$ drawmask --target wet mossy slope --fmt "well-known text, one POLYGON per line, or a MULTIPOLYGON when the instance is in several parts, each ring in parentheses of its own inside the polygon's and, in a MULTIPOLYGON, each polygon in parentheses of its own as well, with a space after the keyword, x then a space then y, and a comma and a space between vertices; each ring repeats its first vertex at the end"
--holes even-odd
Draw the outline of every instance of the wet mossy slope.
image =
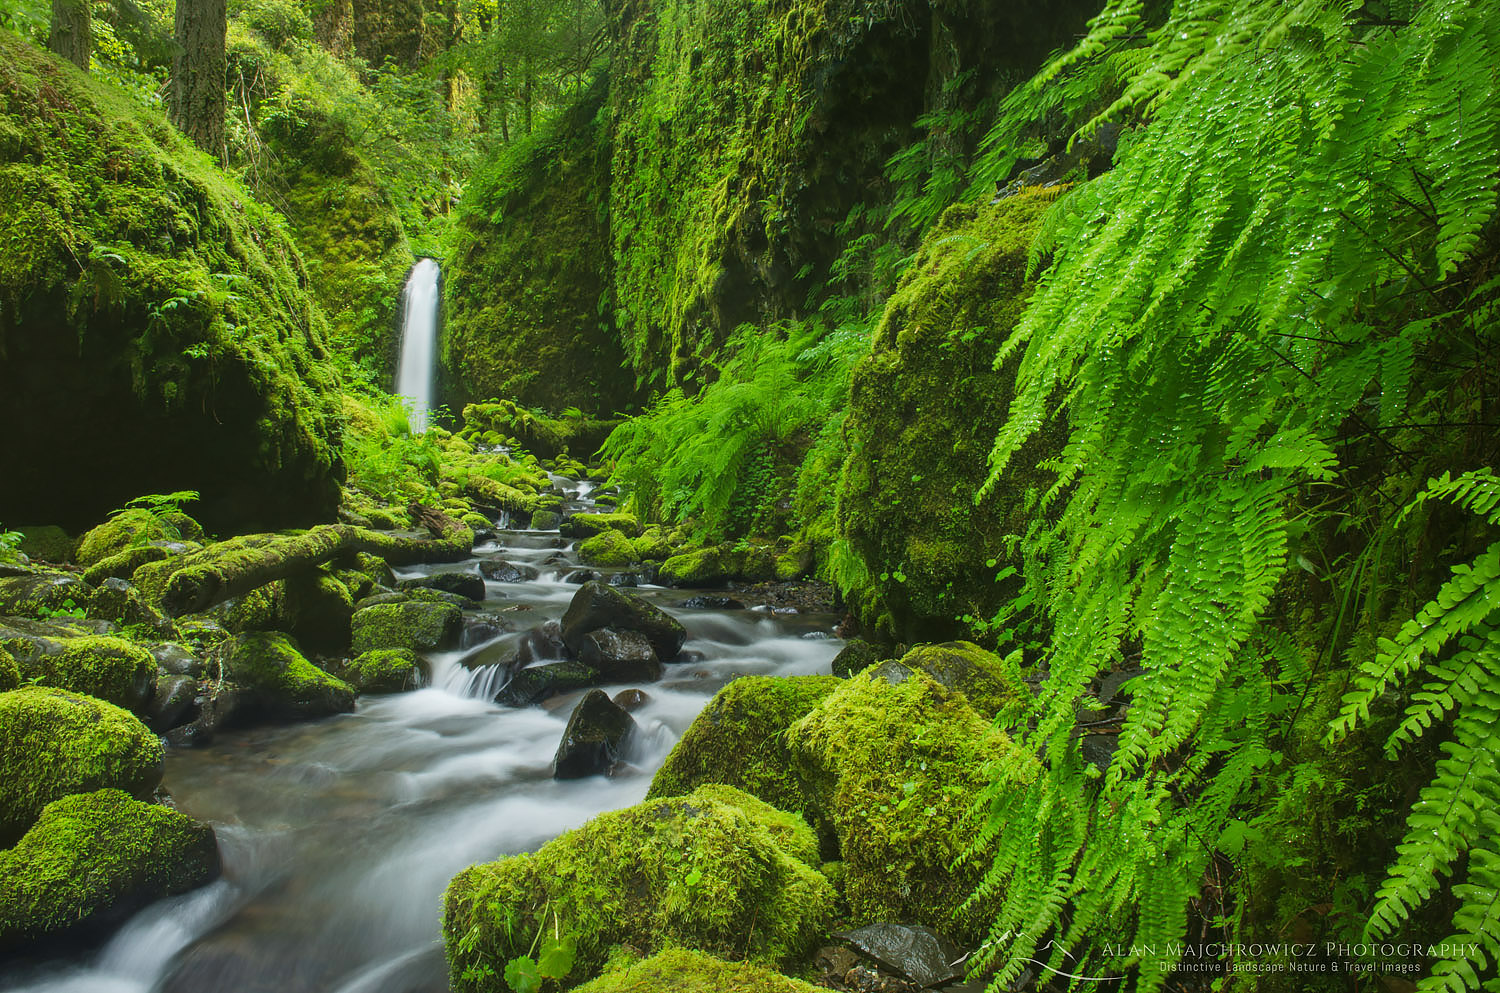
POLYGON ((27 430, 13 432, 6 447, 0 517, 8 521, 47 520, 70 526, 88 525, 140 493, 202 489, 200 516, 212 528, 296 524, 333 515, 338 497, 339 382, 328 361, 323 320, 308 297, 306 271, 282 221, 172 131, 162 116, 0 31, 0 278, 0 417, 27 430))

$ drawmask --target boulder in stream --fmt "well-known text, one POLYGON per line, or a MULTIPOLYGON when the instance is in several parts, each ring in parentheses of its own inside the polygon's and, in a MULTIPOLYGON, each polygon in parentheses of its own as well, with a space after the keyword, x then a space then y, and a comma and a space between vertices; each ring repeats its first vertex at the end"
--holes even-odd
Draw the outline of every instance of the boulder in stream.
POLYGON ((604 691, 595 689, 587 692, 572 712, 556 753, 554 779, 574 779, 611 774, 636 726, 635 721, 625 709, 612 701, 604 691))
POLYGON ((225 684, 237 691, 235 722, 284 722, 316 718, 354 710, 356 693, 349 684, 320 669, 305 658, 285 635, 273 632, 255 632, 239 636, 222 648, 219 656, 225 675, 225 684))
POLYGON ((449 571, 435 573, 401 581, 400 586, 402 590, 430 589, 458 595, 476 601, 484 600, 487 594, 483 578, 478 573, 449 571))
POLYGON ((562 536, 576 538, 589 538, 607 531, 615 531, 621 533, 627 538, 634 538, 642 535, 642 528, 638 520, 634 515, 625 513, 586 513, 573 514, 561 523, 560 530, 562 536))
POLYGON ((576 653, 581 651, 585 635, 602 628, 639 632, 649 639, 658 659, 669 660, 676 657, 686 639, 686 632, 681 624, 658 607, 638 595, 625 593, 597 582, 585 584, 574 596, 562 619, 562 637, 565 644, 576 653))
POLYGON ((343 671, 344 678, 360 693, 395 693, 417 688, 421 683, 428 666, 415 651, 404 648, 368 650, 349 661, 343 671))
POLYGON ((580 559, 585 565, 604 567, 615 567, 626 566, 637 560, 632 541, 620 531, 607 530, 581 541, 577 550, 580 559))
POLYGON ((21 681, 33 681, 38 685, 61 688, 107 701, 137 712, 143 711, 153 696, 157 674, 156 660, 143 648, 123 639, 109 636, 84 635, 64 638, 26 637, 6 639, 6 646, 19 662, 21 681))
POLYGON ((496 702, 506 706, 523 707, 538 703, 553 696, 594 686, 600 681, 598 671, 576 659, 531 666, 518 671, 497 694, 496 702))
POLYGON ((604 628, 584 635, 578 648, 579 660, 597 671, 602 682, 653 682, 660 679, 663 669, 648 637, 637 631, 604 628))
POLYGON ((408 601, 367 606, 355 612, 352 619, 352 651, 359 653, 380 648, 408 648, 418 652, 444 649, 456 644, 461 630, 462 615, 458 607, 451 604, 408 601))
POLYGON ((488 559, 480 562, 479 571, 484 578, 495 582, 512 583, 535 580, 539 575, 539 571, 530 566, 510 562, 503 559, 488 559))

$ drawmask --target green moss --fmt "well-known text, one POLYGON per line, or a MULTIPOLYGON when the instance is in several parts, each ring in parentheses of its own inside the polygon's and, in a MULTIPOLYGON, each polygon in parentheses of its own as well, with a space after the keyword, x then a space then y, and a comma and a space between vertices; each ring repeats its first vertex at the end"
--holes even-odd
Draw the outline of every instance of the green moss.
POLYGON ((4 648, 0 648, 0 693, 17 688, 20 683, 20 673, 18 665, 14 657, 4 648))
POLYGON ((665 950, 643 961, 608 971, 595 980, 575 988, 575 993, 820 993, 824 989, 744 962, 727 962, 699 952, 674 948, 665 950))
POLYGON ((22 677, 29 682, 88 695, 136 711, 142 710, 149 702, 154 689, 157 667, 154 658, 143 649, 123 639, 103 636, 86 636, 61 641, 62 651, 50 654, 38 653, 22 666, 22 677))
POLYGON ((642 561, 663 561, 671 557, 675 548, 670 540, 666 529, 658 525, 653 525, 645 530, 634 542, 633 551, 636 558, 642 561))
POLYGON ((397 648, 368 651, 353 658, 346 666, 344 672, 345 677, 360 693, 393 693, 416 688, 420 684, 424 665, 420 657, 410 649, 397 648))
POLYGON ((531 527, 538 530, 556 530, 562 520, 561 514, 550 510, 545 510, 534 513, 531 519, 531 527))
POLYGON ((1036 761, 1024 756, 964 699, 923 674, 897 667, 899 684, 886 681, 883 667, 848 679, 788 731, 789 747, 810 792, 832 824, 846 872, 845 893, 855 924, 886 920, 926 924, 973 945, 984 939, 993 907, 979 906, 957 913, 980 881, 977 866, 953 864, 971 838, 964 821, 979 790, 991 782, 993 763, 1003 761, 1020 774, 1036 761))
MULTIPOLYGON (((536 494, 477 474, 469 474, 463 485, 475 500, 486 507, 513 512, 530 513, 536 509, 537 503, 536 494)), ((489 526, 487 519, 482 526, 489 526)))
POLYGON ((626 566, 637 560, 635 547, 630 538, 620 531, 606 530, 580 542, 577 550, 580 559, 584 564, 609 567, 626 566))
POLYGON ((27 687, 0 694, 0 846, 22 835, 49 802, 70 794, 105 788, 119 788, 139 797, 148 797, 160 780, 164 755, 160 740, 129 712, 100 700, 59 689, 27 687))
MULTIPOLYGON (((92 566, 86 569, 83 575, 86 582, 96 586, 110 578, 130 579, 138 568, 148 563, 161 561, 179 554, 168 548, 157 545, 140 545, 130 547, 100 559, 92 566)), ((184 543, 184 552, 201 548, 198 542, 184 543)))
POLYGON ((129 512, 117 515, 85 533, 80 540, 77 552, 77 563, 87 568, 101 564, 105 560, 154 541, 198 541, 204 537, 203 529, 195 520, 181 512, 170 511, 159 516, 146 513, 129 512))
POLYGON ((272 632, 255 632, 239 636, 221 647, 220 656, 226 679, 238 692, 237 717, 278 721, 312 718, 354 710, 356 693, 350 685, 315 666, 303 656, 285 635, 272 632))
POLYGON ((65 526, 87 526, 134 497, 195 486, 204 492, 195 512, 217 528, 253 518, 282 524, 332 513, 337 495, 338 381, 327 359, 324 321, 308 300, 305 270, 282 221, 172 129, 161 112, 4 32, 0 36, 0 121, 13 136, 0 173, 0 327, 9 357, 0 366, 0 416, 33 425, 7 442, 7 484, 0 493, 0 519, 51 519, 65 526))
POLYGON ((659 579, 663 584, 686 587, 721 586, 733 580, 753 582, 774 579, 776 574, 775 558, 772 550, 766 546, 719 545, 671 556, 663 563, 659 572, 659 579))
MULTIPOLYGON (((539 458, 548 459, 570 451, 585 457, 597 450, 607 436, 621 421, 617 419, 600 419, 592 417, 552 417, 542 411, 525 407, 513 401, 503 399, 490 402, 467 404, 463 410, 464 428, 460 436, 480 444, 493 445, 514 441, 539 458)), ((577 462, 565 464, 560 461, 553 464, 554 471, 580 479, 586 474, 577 462)))
POLYGON ((683 734, 652 781, 648 798, 686 795, 703 784, 718 783, 736 787, 782 810, 800 813, 811 823, 822 824, 821 813, 796 774, 786 739, 787 728, 806 715, 837 687, 839 680, 829 676, 784 677, 746 676, 733 681, 719 691, 683 734))
POLYGON ((357 654, 376 649, 405 648, 421 652, 447 647, 456 637, 461 620, 460 608, 449 603, 416 601, 403 603, 379 604, 361 609, 353 615, 352 649, 357 654))
POLYGON ((39 526, 17 528, 23 536, 18 549, 34 561, 62 563, 72 561, 77 541, 61 528, 54 526, 39 526))
POLYGON ((38 820, 14 847, 0 852, 0 950, 18 947, 77 928, 90 929, 121 918, 150 902, 200 886, 219 874, 219 857, 212 829, 174 810, 141 802, 118 789, 104 789, 54 800, 44 808, 38 820))
POLYGON ((499 976, 509 959, 526 951, 539 926, 555 919, 579 940, 574 976, 587 980, 603 967, 611 947, 627 943, 646 952, 677 944, 765 965, 788 961, 808 951, 817 940, 832 908, 833 888, 808 862, 814 849, 810 831, 797 820, 729 787, 706 787, 686 797, 652 800, 628 809, 607 813, 529 853, 470 868, 453 879, 445 896, 444 931, 452 988, 463 993, 484 988, 471 977, 486 966, 499 976))
POLYGON ((0 578, 0 613, 21 617, 44 617, 56 613, 64 613, 87 608, 93 593, 74 573, 39 568, 20 575, 0 578))
POLYGON ((911 670, 925 673, 950 690, 961 692, 976 711, 985 716, 993 716, 1031 697, 1031 691, 1023 681, 1021 671, 998 656, 972 643, 960 641, 917 646, 900 659, 900 664, 911 670))
POLYGON ((626 513, 579 513, 573 515, 563 522, 560 530, 564 536, 579 538, 595 536, 608 531, 622 532, 626 538, 633 538, 642 534, 642 528, 639 521, 634 515, 626 513))
POLYGON ((993 358, 1024 309, 1032 285, 1024 276, 1036 225, 1057 194, 1055 190, 1019 194, 993 205, 952 207, 931 231, 886 307, 868 355, 855 369, 846 429, 850 452, 839 483, 838 527, 865 565, 874 588, 855 592, 855 606, 868 626, 891 640, 935 641, 968 633, 961 616, 987 619, 1016 592, 1016 580, 994 581, 1001 570, 1021 564, 1005 555, 1006 536, 1024 533, 1035 513, 1035 496, 1053 478, 1036 468, 1042 452, 1057 449, 1066 425, 1048 427, 1013 461, 1003 484, 976 504, 974 497, 989 475, 988 454, 1011 403, 1014 363, 992 371, 993 358))

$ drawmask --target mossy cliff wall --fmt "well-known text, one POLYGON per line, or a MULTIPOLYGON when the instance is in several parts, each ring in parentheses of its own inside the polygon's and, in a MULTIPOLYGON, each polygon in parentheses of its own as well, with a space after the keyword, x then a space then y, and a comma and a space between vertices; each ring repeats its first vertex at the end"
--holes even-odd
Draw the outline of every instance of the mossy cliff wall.
POLYGON ((0 32, 0 270, 0 416, 9 427, 0 492, 0 520, 54 522, 80 529, 139 494, 198 488, 205 496, 196 511, 211 528, 293 525, 332 515, 338 499, 339 384, 328 361, 323 320, 308 298, 306 270, 282 222, 171 130, 159 112, 148 111, 7 33, 0 32))

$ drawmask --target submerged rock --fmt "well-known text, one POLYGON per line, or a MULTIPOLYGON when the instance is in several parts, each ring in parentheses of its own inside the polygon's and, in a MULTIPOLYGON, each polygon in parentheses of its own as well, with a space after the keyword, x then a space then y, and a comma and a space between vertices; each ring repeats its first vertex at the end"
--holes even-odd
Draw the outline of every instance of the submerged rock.
POLYGON ((256 632, 239 636, 221 649, 220 659, 225 675, 225 682, 236 693, 235 719, 237 723, 298 721, 351 711, 355 705, 355 691, 350 685, 313 665, 297 650, 286 636, 272 632, 256 632))
POLYGON ((149 797, 161 778, 164 755, 160 740, 136 717, 120 707, 87 696, 58 689, 29 687, 0 693, 0 847, 8 844, 25 832, 47 804, 66 795, 109 787, 121 789, 138 798, 149 797))
POLYGON ((589 582, 574 595, 562 619, 562 639, 573 652, 581 651, 585 634, 604 628, 639 632, 649 639, 658 659, 666 660, 675 658, 687 637, 682 625, 653 604, 638 595, 623 593, 599 582, 589 582))
POLYGON ((458 607, 450 604, 410 601, 398 603, 379 604, 363 608, 355 612, 352 619, 352 650, 356 653, 382 648, 407 648, 420 652, 448 648, 456 643, 461 630, 462 615, 458 607))
POLYGON ((611 948, 626 943, 646 952, 676 945, 765 965, 789 961, 810 949, 833 910, 834 889, 816 869, 817 843, 806 823, 733 788, 709 785, 686 797, 651 800, 627 809, 605 813, 532 852, 470 867, 453 879, 445 896, 443 927, 452 988, 459 993, 473 993, 490 988, 475 980, 473 966, 525 954, 539 926, 558 916, 578 939, 572 978, 587 979, 599 973, 611 948))
POLYGON ((15 846, 0 853, 0 952, 65 934, 93 936, 151 902, 201 886, 220 874, 220 859, 212 828, 171 809, 140 802, 121 790, 104 789, 53 800, 15 846))
POLYGON ((554 779, 574 779, 612 772, 636 726, 635 722, 626 710, 614 702, 601 690, 592 690, 585 695, 572 712, 556 753, 554 779))

